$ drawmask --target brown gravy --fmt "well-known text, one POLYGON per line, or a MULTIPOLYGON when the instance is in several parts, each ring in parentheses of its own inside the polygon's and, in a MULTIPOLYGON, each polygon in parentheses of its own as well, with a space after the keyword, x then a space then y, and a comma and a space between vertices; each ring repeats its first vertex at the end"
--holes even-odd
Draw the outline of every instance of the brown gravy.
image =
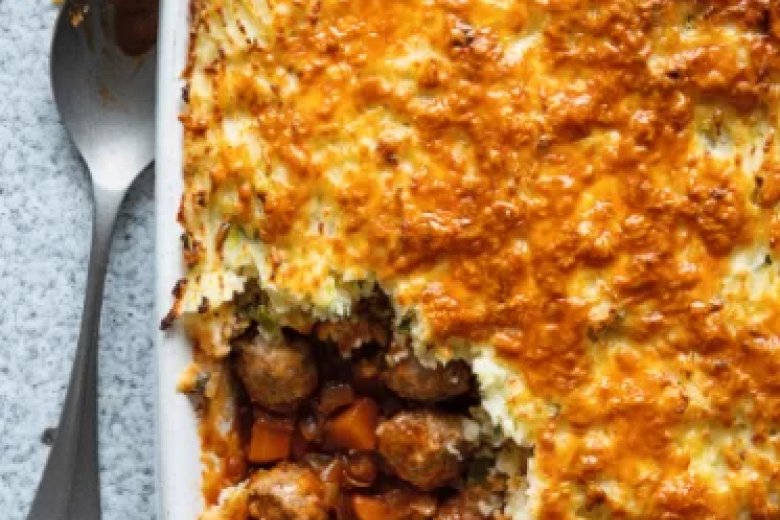
POLYGON ((159 4, 158 0, 111 0, 115 8, 114 19, 114 28, 115 42, 122 52, 130 56, 139 56, 150 50, 156 44, 158 20, 158 10, 159 4))

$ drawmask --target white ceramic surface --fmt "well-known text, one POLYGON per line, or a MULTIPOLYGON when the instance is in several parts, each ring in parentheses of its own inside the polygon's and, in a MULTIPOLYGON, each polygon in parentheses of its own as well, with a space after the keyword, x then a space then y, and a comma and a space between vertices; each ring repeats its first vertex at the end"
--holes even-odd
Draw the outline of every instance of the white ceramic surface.
MULTIPOLYGON (((156 179, 156 247, 157 251, 156 308, 158 323, 167 312, 172 302, 171 289, 183 273, 180 245, 181 228, 175 220, 182 188, 182 133, 178 118, 181 107, 182 83, 179 79, 185 63, 188 37, 188 0, 162 0, 161 5, 160 39, 158 46, 157 126, 156 179)), ((194 413, 189 400, 175 390, 178 375, 191 359, 190 348, 180 329, 157 333, 158 387, 158 516, 159 520, 195 520, 202 509, 200 482, 199 444, 194 413)))

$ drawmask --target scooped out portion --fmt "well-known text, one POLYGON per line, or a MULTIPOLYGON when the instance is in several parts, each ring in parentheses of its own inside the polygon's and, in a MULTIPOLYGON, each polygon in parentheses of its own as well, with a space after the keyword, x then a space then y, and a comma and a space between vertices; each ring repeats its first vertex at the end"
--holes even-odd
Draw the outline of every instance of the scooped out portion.
MULTIPOLYGON (((374 311, 338 322, 318 322, 305 334, 291 328, 271 326, 254 319, 232 329, 231 352, 222 364, 221 384, 235 387, 232 408, 240 411, 231 436, 241 439, 232 455, 232 465, 242 469, 231 476, 234 485, 206 515, 204 519, 268 520, 501 519, 509 475, 495 469, 496 457, 510 444, 489 436, 473 415, 479 402, 470 367, 462 360, 423 364, 415 355, 404 332, 392 329, 382 317, 392 313, 385 298, 373 298, 374 311)), ((243 295, 234 299, 239 314, 250 315, 260 297, 243 295)), ((208 384, 190 386, 190 392, 206 408, 219 405, 207 396, 208 384)), ((201 373, 200 378, 209 381, 216 377, 201 373)))

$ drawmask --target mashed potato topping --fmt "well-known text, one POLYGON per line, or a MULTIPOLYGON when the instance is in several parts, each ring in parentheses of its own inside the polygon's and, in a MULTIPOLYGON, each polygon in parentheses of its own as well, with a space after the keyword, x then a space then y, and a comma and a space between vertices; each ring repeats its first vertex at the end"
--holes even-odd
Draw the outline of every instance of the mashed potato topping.
POLYGON ((226 356, 231 329, 240 322, 232 300, 252 280, 268 295, 264 318, 304 332, 316 322, 347 318, 355 301, 379 288, 392 300, 396 328, 409 329, 418 357, 431 362, 463 357, 472 363, 489 419, 517 443, 534 449, 526 480, 507 513, 518 519, 631 518, 774 518, 780 516, 780 179, 780 4, 774 1, 568 0, 192 0, 192 45, 186 78, 184 194, 180 213, 187 270, 172 316, 182 315, 202 351, 226 356))

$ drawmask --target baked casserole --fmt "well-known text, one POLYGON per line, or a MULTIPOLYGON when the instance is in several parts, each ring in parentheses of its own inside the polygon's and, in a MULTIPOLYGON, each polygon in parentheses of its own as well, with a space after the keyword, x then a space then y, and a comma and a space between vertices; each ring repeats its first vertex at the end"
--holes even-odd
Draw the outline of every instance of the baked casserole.
POLYGON ((175 289, 175 304, 163 325, 180 322, 193 341, 195 361, 181 377, 180 390, 192 395, 201 424, 205 520, 567 519, 780 519, 780 1, 769 0, 191 0, 191 37, 181 118, 185 135, 184 190, 179 214, 187 273, 175 289))

